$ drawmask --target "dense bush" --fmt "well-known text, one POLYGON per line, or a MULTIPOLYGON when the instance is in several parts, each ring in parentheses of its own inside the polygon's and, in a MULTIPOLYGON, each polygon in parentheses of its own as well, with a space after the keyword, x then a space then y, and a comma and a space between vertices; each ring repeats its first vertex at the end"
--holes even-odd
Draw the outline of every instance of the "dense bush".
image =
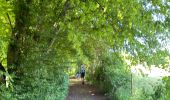
POLYGON ((26 52, 28 53, 27 57, 23 57, 22 60, 22 61, 19 67, 10 67, 13 72, 11 72, 9 77, 12 77, 13 81, 14 80, 11 85, 7 88, 5 85, 5 83, 1 85, 1 94, 0 99, 3 100, 64 100, 68 92, 68 76, 65 72, 66 68, 63 64, 63 63, 58 61, 55 57, 51 57, 52 54, 39 54, 42 52, 36 53, 32 53, 30 49, 30 52, 26 52))
POLYGON ((55 74, 55 77, 49 75, 50 78, 38 78, 33 79, 29 78, 29 79, 29 81, 27 77, 24 78, 26 79, 19 82, 21 84, 17 85, 14 84, 14 88, 13 92, 11 88, 6 88, 5 84, 1 84, 0 87, 0 99, 3 100, 65 100, 65 98, 68 92, 68 76, 64 73, 58 72, 58 74, 55 74), (30 80, 31 79, 31 82, 30 80))
POLYGON ((163 79, 166 85, 166 96, 165 94, 167 100, 168 99, 170 98, 170 77, 164 77, 163 79))
POLYGON ((137 75, 133 75, 133 93, 132 98, 136 100, 145 100, 143 99, 152 100, 165 100, 165 92, 166 94, 165 84, 162 80, 162 78, 158 77, 160 78, 149 77, 145 77, 137 75))
POLYGON ((116 53, 115 53, 110 57, 108 57, 110 58, 106 60, 110 60, 105 63, 106 68, 105 66, 105 72, 104 70, 105 76, 105 80, 103 84, 107 84, 106 83, 109 85, 104 85, 104 89, 108 89, 107 92, 109 96, 113 99, 115 99, 122 100, 120 99, 124 98, 128 99, 130 97, 131 93, 131 79, 129 70, 128 66, 124 63, 122 58, 120 57, 122 56, 116 53), (110 63, 107 63, 108 62, 110 63), (106 87, 107 86, 109 87, 106 87))
POLYGON ((96 67, 95 72, 93 75, 94 78, 92 78, 94 84, 95 84, 103 90, 111 99, 112 100, 154 100, 165 100, 166 89, 165 88, 165 84, 162 80, 162 78, 154 78, 136 74, 131 74, 131 70, 129 70, 129 68, 122 58, 123 58, 120 54, 116 53, 113 53, 113 55, 109 57, 103 57, 102 62, 101 64, 100 62, 100 66, 96 67))

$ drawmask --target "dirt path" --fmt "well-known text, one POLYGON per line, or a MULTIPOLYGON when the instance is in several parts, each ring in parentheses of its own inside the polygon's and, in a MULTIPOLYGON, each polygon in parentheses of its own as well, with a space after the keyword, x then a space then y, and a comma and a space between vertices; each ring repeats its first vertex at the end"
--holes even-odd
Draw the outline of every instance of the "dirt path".
POLYGON ((67 100, 108 100, 102 93, 97 90, 98 89, 93 86, 87 84, 83 85, 82 85, 80 80, 74 79, 70 79, 69 95, 68 96, 66 99, 67 100))

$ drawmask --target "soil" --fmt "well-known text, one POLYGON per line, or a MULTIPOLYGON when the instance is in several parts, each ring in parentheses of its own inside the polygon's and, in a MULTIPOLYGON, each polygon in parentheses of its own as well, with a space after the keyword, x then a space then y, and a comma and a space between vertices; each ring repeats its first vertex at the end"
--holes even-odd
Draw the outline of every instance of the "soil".
POLYGON ((86 81, 84 85, 83 85, 80 79, 77 79, 73 78, 71 79, 70 80, 69 93, 66 99, 67 100, 110 100, 100 91, 98 91, 100 90, 96 88, 96 87, 89 84, 88 85, 86 81))

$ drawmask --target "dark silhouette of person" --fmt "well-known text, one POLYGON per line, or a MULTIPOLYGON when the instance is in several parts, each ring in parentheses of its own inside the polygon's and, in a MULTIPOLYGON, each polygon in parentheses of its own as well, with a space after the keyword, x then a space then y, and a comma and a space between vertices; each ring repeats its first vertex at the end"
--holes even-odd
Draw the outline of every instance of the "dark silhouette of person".
POLYGON ((80 70, 81 74, 82 84, 84 84, 85 72, 85 66, 86 65, 82 64, 80 70))

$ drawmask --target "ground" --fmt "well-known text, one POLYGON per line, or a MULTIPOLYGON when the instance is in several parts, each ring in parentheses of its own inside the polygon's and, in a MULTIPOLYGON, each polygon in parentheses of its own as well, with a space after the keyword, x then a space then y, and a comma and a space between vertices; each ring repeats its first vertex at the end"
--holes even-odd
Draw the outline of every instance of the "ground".
POLYGON ((70 80, 69 93, 66 99, 67 100, 108 100, 106 96, 99 91, 99 89, 98 89, 94 86, 87 84, 87 83, 86 81, 84 85, 81 84, 81 80, 79 79, 75 79, 73 78, 71 79, 70 80))

